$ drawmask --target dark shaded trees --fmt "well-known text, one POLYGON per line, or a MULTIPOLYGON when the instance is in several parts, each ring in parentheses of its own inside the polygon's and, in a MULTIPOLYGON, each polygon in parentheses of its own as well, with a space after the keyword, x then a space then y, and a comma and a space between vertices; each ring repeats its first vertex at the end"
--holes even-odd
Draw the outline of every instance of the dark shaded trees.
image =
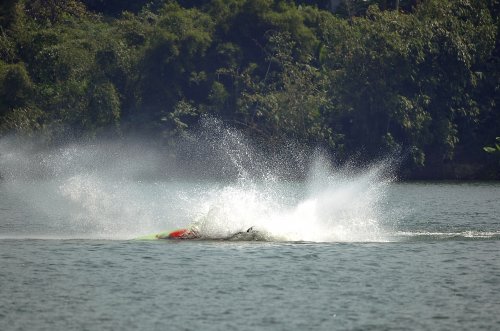
POLYGON ((500 55, 498 1, 467 0, 451 1, 344 1, 332 14, 330 1, 217 0, 213 1, 140 1, 132 3, 98 0, 31 1, 11 0, 0 4, 0 132, 43 133, 49 141, 71 130, 73 136, 98 137, 104 135, 121 135, 125 132, 147 132, 167 142, 197 122, 203 113, 216 116, 271 144, 282 139, 294 139, 310 145, 323 144, 343 159, 355 154, 368 160, 392 151, 402 151, 408 155, 405 166, 408 176, 458 177, 473 176, 489 165, 496 166, 482 149, 499 135, 500 55), (467 168, 466 172, 457 172, 458 167, 467 168))

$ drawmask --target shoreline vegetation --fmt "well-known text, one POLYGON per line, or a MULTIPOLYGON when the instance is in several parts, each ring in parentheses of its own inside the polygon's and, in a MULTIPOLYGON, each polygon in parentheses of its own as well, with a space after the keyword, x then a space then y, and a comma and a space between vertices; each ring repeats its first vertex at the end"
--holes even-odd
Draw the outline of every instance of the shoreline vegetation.
POLYGON ((71 140, 94 140, 148 135, 155 145, 169 146, 206 116, 217 118, 271 148, 289 140, 312 147, 320 146, 340 160, 348 160, 356 156, 362 162, 393 154, 404 154, 399 176, 404 179, 500 179, 500 154, 492 151, 500 133, 500 0, 367 0, 313 1, 229 0, 195 1, 141 0, 130 2, 110 0, 6 0, 0 4, 0 136, 34 137, 48 146, 71 140))

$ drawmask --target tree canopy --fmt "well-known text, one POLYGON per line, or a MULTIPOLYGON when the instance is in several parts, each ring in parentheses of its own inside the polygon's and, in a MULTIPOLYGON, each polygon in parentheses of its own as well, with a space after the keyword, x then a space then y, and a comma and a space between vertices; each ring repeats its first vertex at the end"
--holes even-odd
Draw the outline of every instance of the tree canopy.
POLYGON ((60 141, 62 134, 95 139, 109 135, 119 137, 128 133, 147 133, 166 144, 192 126, 205 114, 215 116, 271 145, 290 138, 311 146, 322 145, 342 160, 357 155, 366 161, 396 151, 406 154, 402 176, 413 178, 500 178, 497 159, 483 150, 500 134, 500 25, 498 0, 318 1, 227 0, 197 1, 144 0, 131 2, 108 0, 7 0, 0 3, 0 134, 43 135, 48 142, 60 141))

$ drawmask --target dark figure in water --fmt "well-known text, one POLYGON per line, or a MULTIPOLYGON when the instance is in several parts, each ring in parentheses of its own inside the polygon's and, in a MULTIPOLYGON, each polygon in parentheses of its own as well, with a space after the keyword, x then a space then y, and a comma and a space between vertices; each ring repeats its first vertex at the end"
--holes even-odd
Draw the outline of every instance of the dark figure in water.
POLYGON ((239 232, 226 239, 229 240, 260 240, 258 239, 263 236, 261 234, 259 231, 255 230, 253 226, 252 226, 244 232, 239 232))

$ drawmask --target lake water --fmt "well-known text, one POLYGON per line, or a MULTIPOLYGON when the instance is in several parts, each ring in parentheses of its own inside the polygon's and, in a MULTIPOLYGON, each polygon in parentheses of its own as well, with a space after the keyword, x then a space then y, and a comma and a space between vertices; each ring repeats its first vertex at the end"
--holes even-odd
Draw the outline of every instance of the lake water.
POLYGON ((193 134, 185 144, 177 144, 188 149, 176 163, 164 161, 165 150, 150 148, 149 143, 111 142, 96 144, 69 144, 51 150, 32 142, 0 139, 0 330, 115 330, 130 329, 153 330, 500 330, 500 183, 398 183, 391 174, 398 163, 388 160, 364 167, 353 166, 333 167, 318 154, 309 163, 307 151, 291 147, 283 149, 283 155, 265 155, 252 148, 239 133, 212 122, 200 137, 193 134), (195 227, 203 239, 182 241, 133 239, 149 234, 182 227, 195 227), (258 233, 258 241, 230 241, 226 239, 252 226, 258 233))
POLYGON ((102 177, 80 176, 48 181, 5 181, 0 186, 0 330, 104 330, 108 329, 181 330, 469 330, 500 330, 500 185, 485 183, 391 183, 368 174, 343 180, 334 179, 323 189, 311 189, 310 185, 293 183, 273 185, 240 183, 108 182, 102 177), (218 238, 253 223, 268 234, 267 241, 139 241, 130 239, 147 233, 190 224, 193 217, 207 236, 218 238), (327 196, 342 200, 338 205, 327 196))

